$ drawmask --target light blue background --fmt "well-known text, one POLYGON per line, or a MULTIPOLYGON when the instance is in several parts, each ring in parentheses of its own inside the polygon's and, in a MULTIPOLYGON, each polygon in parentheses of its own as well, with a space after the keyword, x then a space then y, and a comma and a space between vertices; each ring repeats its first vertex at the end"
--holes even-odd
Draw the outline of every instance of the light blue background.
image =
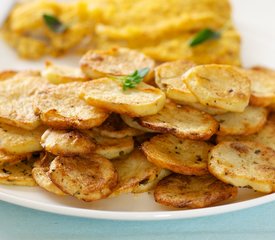
POLYGON ((13 205, 0 201, 0 240, 84 240, 88 239, 95 240, 116 239, 125 240, 147 239, 168 240, 181 239, 226 240, 247 239, 252 240, 256 239, 275 240, 275 202, 252 208, 235 212, 215 216, 192 219, 179 220, 136 222, 100 220, 79 218, 50 214, 13 205))

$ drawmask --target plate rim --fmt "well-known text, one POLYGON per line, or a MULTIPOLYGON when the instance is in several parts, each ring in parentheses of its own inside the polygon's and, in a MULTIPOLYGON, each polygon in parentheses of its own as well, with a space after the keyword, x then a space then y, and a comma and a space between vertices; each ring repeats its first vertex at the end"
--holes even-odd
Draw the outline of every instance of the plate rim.
POLYGON ((226 205, 215 206, 197 209, 178 210, 172 211, 111 211, 101 210, 85 209, 73 207, 63 206, 57 206, 46 203, 38 202, 34 200, 26 199, 3 192, 0 192, 0 200, 16 205, 27 208, 55 214, 75 217, 79 217, 93 219, 113 220, 134 221, 149 221, 185 219, 210 216, 216 215, 242 210, 256 206, 262 205, 270 202, 275 201, 275 193, 273 193, 252 199, 246 200, 240 202, 225 204, 226 205))

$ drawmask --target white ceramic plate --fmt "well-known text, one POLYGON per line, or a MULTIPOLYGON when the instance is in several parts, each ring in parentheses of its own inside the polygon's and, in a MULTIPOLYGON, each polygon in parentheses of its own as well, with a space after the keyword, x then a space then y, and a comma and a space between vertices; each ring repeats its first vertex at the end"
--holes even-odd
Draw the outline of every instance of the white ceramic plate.
MULTIPOLYGON (((15 204, 39 210, 61 214, 68 215, 92 218, 112 219, 121 220, 153 220, 170 219, 189 218, 219 214, 256 206, 262 204, 275 200, 275 194, 265 195, 258 193, 248 189, 240 189, 238 197, 235 201, 230 201, 224 202, 220 205, 203 209, 187 210, 181 210, 164 207, 155 203, 152 194, 147 193, 141 194, 127 194, 117 198, 102 200, 92 203, 85 203, 70 197, 59 197, 49 193, 37 187, 33 188, 9 186, 0 186, 0 199, 15 204)), ((275 46, 272 45, 275 40, 275 34, 271 32, 272 26, 275 22, 275 17, 273 13, 275 6, 275 2, 272 0, 259 1, 261 0, 232 0, 235 23, 241 33, 243 41, 243 61, 245 66, 249 66, 259 64, 275 68, 275 46)), ((1 55, 0 62, 0 69, 33 69, 43 67, 43 60, 37 62, 25 61, 18 59, 13 51, 0 41, 0 51, 1 55)), ((68 64, 77 64, 78 57, 68 57, 64 59, 53 60, 56 62, 60 62, 68 64)))

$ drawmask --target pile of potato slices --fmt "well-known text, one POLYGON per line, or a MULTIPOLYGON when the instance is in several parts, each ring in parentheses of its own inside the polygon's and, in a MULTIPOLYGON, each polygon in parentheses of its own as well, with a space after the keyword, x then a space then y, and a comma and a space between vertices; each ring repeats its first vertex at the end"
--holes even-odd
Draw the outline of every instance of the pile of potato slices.
POLYGON ((38 186, 51 193, 62 196, 70 195, 87 202, 113 197, 126 193, 137 193, 154 191, 155 201, 163 205, 180 208, 197 208, 206 207, 236 197, 239 187, 247 187, 263 193, 271 193, 275 191, 275 115, 274 111, 275 99, 275 71, 260 67, 249 69, 243 69, 228 65, 209 64, 201 65, 181 60, 158 65, 149 57, 138 51, 125 48, 116 48, 108 51, 92 50, 86 53, 80 61, 80 67, 58 66, 48 61, 43 71, 7 71, 0 73, 0 183, 5 184, 27 186, 38 186), (125 88, 125 79, 132 80, 139 70, 147 68, 147 75, 130 87, 125 88))
POLYGON ((37 59, 47 55, 59 56, 68 53, 83 53, 90 49, 107 49, 118 46, 135 49, 144 53, 156 60, 161 62, 177 60, 182 58, 203 64, 214 63, 240 65, 240 37, 231 20, 231 8, 229 0, 156 0, 152 1, 144 0, 79 0, 69 1, 47 0, 32 0, 30 1, 19 1, 11 11, 9 17, 0 31, 3 38, 21 57, 29 59, 37 59), (208 41, 196 47, 190 47, 188 43, 198 33, 205 29, 211 29, 220 33, 220 38, 212 41, 208 41), (42 19, 45 14, 51 16, 58 24, 49 25, 42 19))

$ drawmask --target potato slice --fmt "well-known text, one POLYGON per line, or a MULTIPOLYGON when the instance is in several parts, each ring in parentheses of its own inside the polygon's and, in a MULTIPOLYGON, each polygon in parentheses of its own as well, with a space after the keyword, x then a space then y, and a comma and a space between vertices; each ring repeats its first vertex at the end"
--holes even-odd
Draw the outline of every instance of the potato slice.
POLYGON ((0 150, 0 166, 11 165, 15 164, 24 160, 28 158, 29 156, 29 154, 21 155, 11 154, 4 151, 0 150))
POLYGON ((8 153, 21 155, 22 154, 23 154, 40 151, 43 149, 40 143, 40 139, 42 135, 45 130, 44 126, 39 127, 32 131, 30 131, 23 129, 11 126, 4 124, 0 124, 0 150, 5 151, 8 153))
POLYGON ((127 137, 119 139, 104 137, 98 134, 91 130, 86 130, 88 131, 83 131, 92 141, 96 143, 96 147, 95 152, 96 153, 108 159, 113 159, 127 154, 133 151, 134 147, 134 142, 132 137, 127 137))
POLYGON ((273 103, 275 103, 275 71, 267 68, 261 67, 256 67, 247 70, 243 70, 246 75, 247 75, 251 82, 251 95, 250 102, 252 105, 265 107, 273 103))
POLYGON ((145 132, 149 132, 153 133, 157 131, 151 130, 153 129, 146 128, 142 126, 138 123, 138 119, 137 118, 133 118, 126 115, 120 115, 123 121, 129 126, 135 129, 145 132))
MULTIPOLYGON (((116 196, 122 193, 131 192, 144 192, 148 191, 153 187, 151 183, 155 182, 155 181, 161 173, 162 169, 156 166, 149 162, 144 155, 140 150, 136 149, 136 150, 126 157, 114 160, 112 162, 114 166, 118 173, 118 183, 111 196, 116 196)), ((164 175, 162 172, 161 176, 164 177, 164 175)))
POLYGON ((208 161, 208 154, 212 146, 211 144, 204 142, 185 139, 186 140, 179 139, 173 135, 167 134, 162 134, 164 135, 159 135, 152 138, 148 141, 142 144, 142 149, 146 156, 149 161, 158 166, 162 168, 168 169, 174 172, 186 175, 203 175, 208 173, 207 163, 208 161))
POLYGON ((159 182, 156 188, 154 193, 155 201, 161 204, 174 207, 181 208, 187 207, 188 208, 200 208, 207 207, 220 202, 231 198, 235 198, 237 194, 237 188, 230 185, 222 182, 210 175, 200 176, 186 176, 178 174, 172 174, 159 182))
POLYGON ((42 76, 46 78, 48 81, 49 82, 53 84, 59 84, 71 82, 81 82, 89 80, 89 78, 82 73, 81 69, 65 66, 58 66, 48 61, 47 60, 45 69, 42 72, 42 76))
POLYGON ((215 107, 234 112, 243 112, 247 106, 249 102, 250 94, 250 82, 246 75, 233 66, 225 65, 210 64, 206 65, 197 66, 192 68, 184 74, 182 78, 191 92, 196 96, 200 103, 207 106, 215 107))
POLYGON ((46 151, 51 153, 55 155, 68 156, 84 156, 91 153, 95 150, 96 146, 94 142, 85 135, 76 130, 59 130, 49 129, 42 135, 41 140, 41 144, 46 151))
POLYGON ((36 184, 33 178, 32 177, 32 173, 31 173, 33 165, 34 160, 32 157, 31 159, 25 160, 20 162, 13 165, 8 165, 0 168, 0 184, 10 185, 27 186, 35 186, 36 184))
POLYGON ((88 103, 94 106, 106 109, 117 113, 124 114, 128 115, 132 117, 137 117, 150 115, 155 114, 162 109, 165 102, 165 94, 159 89, 151 86, 142 82, 138 84, 135 88, 131 89, 123 90, 121 81, 115 79, 109 78, 103 78, 84 83, 81 94, 80 96, 84 98, 88 103))
POLYGON ((101 125, 109 115, 106 111, 89 105, 83 100, 78 97, 78 94, 83 83, 75 82, 72 83, 62 84, 55 86, 49 87, 37 93, 35 104, 35 112, 39 115, 41 119, 45 124, 54 128, 63 129, 68 129, 72 128, 81 129, 89 129, 93 127, 101 125))
POLYGON ((17 74, 17 72, 12 70, 8 70, 0 72, 0 81, 8 80, 9 79, 13 77, 17 74))
POLYGON ((54 158, 55 157, 48 155, 50 154, 45 154, 45 155, 40 158, 42 159, 40 159, 34 163, 34 167, 32 170, 32 176, 37 184, 42 188, 48 191, 57 195, 63 196, 66 195, 63 191, 58 188, 51 180, 49 176, 49 172, 50 164, 54 158))
POLYGON ((253 142, 223 142, 220 143, 212 149, 209 155, 209 171, 220 180, 238 187, 250 187, 259 192, 270 193, 275 191, 275 151, 260 144, 253 142))
POLYGON ((89 77, 95 79, 104 77, 115 76, 126 76, 132 74, 134 71, 145 68, 150 68, 150 71, 143 80, 146 82, 153 78, 153 70, 155 66, 154 60, 146 56, 142 53, 137 51, 125 48, 113 48, 106 51, 100 50, 92 50, 85 54, 80 61, 80 65, 83 72, 89 77))
POLYGON ((251 135, 245 136, 239 136, 235 135, 231 136, 223 136, 219 135, 216 139, 216 142, 219 143, 225 141, 249 141, 256 142, 260 144, 264 145, 273 149, 274 151, 275 149, 275 116, 274 114, 270 116, 267 122, 263 128, 257 133, 251 135))
POLYGON ((136 136, 141 135, 145 132, 134 128, 130 127, 121 119, 120 115, 115 114, 111 114, 109 117, 101 126, 93 128, 93 131, 98 134, 105 137, 116 138, 122 138, 136 136))
POLYGON ((219 126, 217 122, 213 117, 208 114, 199 111, 193 108, 186 106, 182 106, 171 102, 167 102, 162 110, 158 113, 154 115, 140 118, 139 123, 143 126, 164 133, 170 133, 180 138, 187 138, 195 140, 205 140, 210 138, 217 130, 219 126))
POLYGON ((220 124, 220 127, 218 132, 216 133, 219 135, 249 135, 260 131, 263 127, 266 122, 268 113, 268 110, 264 108, 260 107, 257 107, 249 106, 241 113, 235 113, 231 112, 220 115, 216 115, 215 118, 220 124))
POLYGON ((111 193, 117 184, 117 174, 111 162, 103 157, 96 155, 91 155, 87 158, 71 157, 57 157, 51 162, 50 167, 49 175, 51 179, 62 191, 71 195, 77 198, 88 202, 104 198, 111 194, 111 193))
POLYGON ((190 102, 194 103, 198 102, 197 98, 194 95, 187 87, 185 83, 182 81, 181 77, 186 71, 195 66, 195 64, 190 62, 187 62, 183 60, 179 60, 177 61, 168 62, 163 64, 162 64, 155 68, 155 81, 158 87, 163 90, 166 94, 167 97, 173 100, 182 102, 182 101, 186 102, 190 102))
POLYGON ((24 71, 26 72, 21 72, 9 79, 4 81, 0 81, 0 122, 26 129, 31 130, 35 129, 41 123, 38 117, 34 114, 33 105, 34 96, 37 91, 42 87, 46 85, 46 81, 41 78, 38 72, 24 71))

